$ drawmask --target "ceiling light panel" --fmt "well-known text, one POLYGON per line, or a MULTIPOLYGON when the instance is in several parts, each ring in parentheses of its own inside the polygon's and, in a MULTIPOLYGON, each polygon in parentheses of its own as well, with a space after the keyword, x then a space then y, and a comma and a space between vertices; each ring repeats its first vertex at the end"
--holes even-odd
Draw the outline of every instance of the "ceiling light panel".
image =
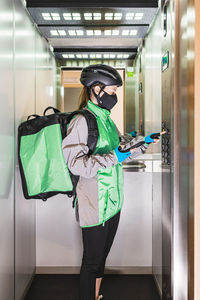
POLYGON ((52 20, 56 20, 56 21, 60 20, 60 16, 59 13, 51 13, 52 20))
POLYGON ((99 21, 102 25, 111 24, 121 24, 119 25, 128 24, 151 24, 152 21, 158 9, 159 8, 151 7, 119 8, 111 9, 113 8, 78 8, 74 9, 74 8, 54 7, 50 8, 40 7, 28 7, 28 9, 35 22, 37 25, 50 24, 58 24, 62 25, 71 24, 75 24, 80 25, 84 23, 93 24, 98 24, 99 21))
POLYGON ((60 37, 69 38, 108 38, 112 40, 112 38, 145 38, 143 37, 147 34, 148 26, 133 26, 135 27, 129 26, 121 26, 115 27, 115 29, 107 27, 104 28, 100 27, 94 27, 92 28, 88 26, 89 27, 69 27, 65 26, 59 27, 60 26, 56 27, 44 26, 46 27, 40 27, 40 29, 42 33, 45 37, 49 39, 53 37, 56 38, 62 38, 60 37))
POLYGON ((62 36, 66 36, 66 31, 64 30, 58 30, 59 35, 62 36))
POLYGON ((94 12, 92 13, 84 13, 84 20, 89 21, 94 21, 101 20, 102 16, 103 15, 99 12, 94 12))
POLYGON ((73 20, 72 19, 72 14, 70 13, 63 13, 63 16, 64 20, 69 21, 73 20))
POLYGON ((81 52, 81 49, 80 52, 68 53, 54 52, 56 56, 60 59, 75 60, 116 60, 132 59, 135 57, 136 53, 136 52, 123 53, 113 52, 106 53, 108 52, 92 52, 94 53, 88 52, 81 52))

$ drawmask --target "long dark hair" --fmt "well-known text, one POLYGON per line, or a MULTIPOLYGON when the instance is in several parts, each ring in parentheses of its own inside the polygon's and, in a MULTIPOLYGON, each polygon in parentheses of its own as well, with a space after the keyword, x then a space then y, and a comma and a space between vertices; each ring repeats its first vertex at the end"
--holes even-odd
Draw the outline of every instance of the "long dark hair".
POLYGON ((79 98, 79 105, 78 109, 81 109, 86 106, 90 97, 89 94, 89 90, 88 88, 84 86, 81 91, 79 98))

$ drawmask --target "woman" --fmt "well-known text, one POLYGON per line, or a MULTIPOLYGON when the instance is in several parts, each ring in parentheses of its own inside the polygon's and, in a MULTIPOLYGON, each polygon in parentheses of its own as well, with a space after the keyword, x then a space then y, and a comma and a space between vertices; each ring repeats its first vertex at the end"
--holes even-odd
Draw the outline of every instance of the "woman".
MULTIPOLYGON (((94 153, 88 157, 88 148, 87 144, 88 130, 85 118, 81 115, 76 115, 69 125, 66 138, 63 141, 62 147, 65 160, 71 172, 75 175, 80 175, 76 190, 77 196, 76 210, 78 213, 78 219, 82 229, 83 247, 83 253, 82 264, 80 272, 80 300, 97 300, 103 297, 99 295, 100 286, 104 271, 106 259, 112 245, 117 229, 120 217, 120 213, 123 203, 123 176, 122 161, 131 160, 139 154, 144 153, 148 145, 145 143, 140 147, 124 153, 120 152, 118 148, 120 144, 120 134, 110 117, 110 111, 117 102, 116 92, 118 87, 122 85, 122 80, 119 73, 113 68, 106 65, 99 64, 89 66, 83 69, 80 80, 84 87, 81 94, 79 109, 86 109, 95 115, 97 122, 99 133, 99 138, 94 153)), ((148 135, 148 141, 155 142, 148 135)))

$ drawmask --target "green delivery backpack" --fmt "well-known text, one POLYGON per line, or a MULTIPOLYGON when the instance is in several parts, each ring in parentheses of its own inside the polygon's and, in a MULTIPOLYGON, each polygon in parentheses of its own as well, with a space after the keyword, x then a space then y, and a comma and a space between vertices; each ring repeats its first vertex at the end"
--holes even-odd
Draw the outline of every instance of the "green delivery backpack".
POLYGON ((18 158, 24 196, 27 199, 35 198, 45 201, 50 197, 60 193, 66 194, 70 197, 76 197, 76 187, 79 177, 72 174, 69 170, 64 159, 62 148, 62 140, 67 136, 67 126, 72 119, 77 114, 82 114, 86 119, 88 127, 88 140, 87 142, 89 149, 88 155, 92 154, 97 144, 99 133, 96 118, 89 110, 83 109, 68 113, 62 113, 55 108, 50 106, 45 109, 43 116, 36 115, 36 114, 28 116, 27 121, 21 123, 18 129, 18 158), (49 115, 45 115, 49 109, 53 109, 54 113, 49 115))

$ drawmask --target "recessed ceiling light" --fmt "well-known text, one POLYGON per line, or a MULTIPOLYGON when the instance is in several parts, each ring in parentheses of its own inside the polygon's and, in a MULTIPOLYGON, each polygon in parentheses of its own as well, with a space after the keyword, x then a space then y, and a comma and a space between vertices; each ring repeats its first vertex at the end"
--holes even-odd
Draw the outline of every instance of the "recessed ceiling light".
POLYGON ((51 35, 54 36, 58 36, 58 31, 56 30, 50 30, 51 35))
POLYGON ((134 20, 142 20, 142 17, 135 17, 134 20))
POLYGON ((114 36, 119 35, 119 30, 112 30, 112 35, 116 35, 114 36))
POLYGON ((46 20, 51 20, 51 18, 50 13, 42 13, 43 19, 46 20))
POLYGON ((66 34, 65 30, 58 30, 60 36, 65 36, 66 34))
POLYGON ((96 55, 94 54, 90 54, 90 58, 94 59, 95 57, 96 59, 96 55))
POLYGON ((100 54, 96 54, 96 58, 101 58, 103 56, 100 54))
POLYGON ((74 20, 81 20, 81 18, 80 13, 72 13, 73 19, 74 20))
POLYGON ((114 16, 117 17, 122 17, 122 13, 115 13, 114 16))
POLYGON ((86 32, 88 36, 92 36, 93 34, 93 30, 87 30, 86 32))
POLYGON ((126 55, 123 55, 124 60, 125 59, 129 57, 129 54, 124 54, 126 55))
POLYGON ((118 58, 123 58, 123 55, 122 54, 118 54, 117 57, 118 58))
POLYGON ((111 30, 104 30, 104 35, 109 36, 111 35, 111 30))
POLYGON ((130 30, 130 35, 137 35, 137 32, 139 31, 135 30, 130 30))
POLYGON ((94 30, 94 34, 98 36, 101 35, 101 30, 94 30))
POLYGON ((127 13, 126 16, 126 20, 132 20, 134 16, 134 13, 127 13))
POLYGON ((122 13, 114 13, 114 16, 117 17, 122 17, 122 13))
POLYGON ((110 54, 110 58, 114 59, 115 58, 115 54, 110 54))
POLYGON ((122 13, 115 13, 114 16, 114 20, 121 20, 122 18, 122 13))
POLYGON ((134 14, 135 13, 130 12, 132 13, 127 13, 126 16, 132 16, 133 18, 134 14))
POLYGON ((94 20, 101 20, 101 13, 93 13, 93 16, 94 20))
POLYGON ((84 58, 88 58, 88 54, 83 54, 82 57, 84 58))
POLYGON ((122 35, 126 36, 129 35, 129 30, 123 30, 122 33, 122 35))
POLYGON ((44 20, 52 20, 51 17, 43 17, 44 20))
POLYGON ((60 20, 60 16, 59 13, 51 13, 51 15, 54 21, 55 20, 60 20))
POLYGON ((42 16, 45 17, 50 17, 50 13, 42 13, 42 16))
POLYGON ((104 54, 104 58, 109 58, 110 57, 109 54, 104 54))
POLYGON ((136 13, 135 16, 138 17, 143 17, 144 13, 136 13))
POLYGON ((76 31, 74 30, 68 30, 69 35, 72 36, 76 36, 76 31))
POLYGON ((78 58, 82 58, 82 54, 76 54, 77 59, 78 58))
POLYGON ((112 20, 113 18, 113 13, 105 13, 105 20, 112 20))
POLYGON ((75 58, 75 56, 76 55, 72 54, 67 55, 70 57, 68 58, 75 58))
POLYGON ((77 35, 81 36, 85 34, 84 33, 83 30, 76 30, 77 35))
POLYGON ((72 18, 71 13, 63 13, 63 16, 65 20, 72 20, 72 18))
POLYGON ((63 59, 64 58, 68 58, 68 54, 62 54, 63 59))
POLYGON ((87 20, 92 20, 92 13, 84 13, 84 19, 87 20))

